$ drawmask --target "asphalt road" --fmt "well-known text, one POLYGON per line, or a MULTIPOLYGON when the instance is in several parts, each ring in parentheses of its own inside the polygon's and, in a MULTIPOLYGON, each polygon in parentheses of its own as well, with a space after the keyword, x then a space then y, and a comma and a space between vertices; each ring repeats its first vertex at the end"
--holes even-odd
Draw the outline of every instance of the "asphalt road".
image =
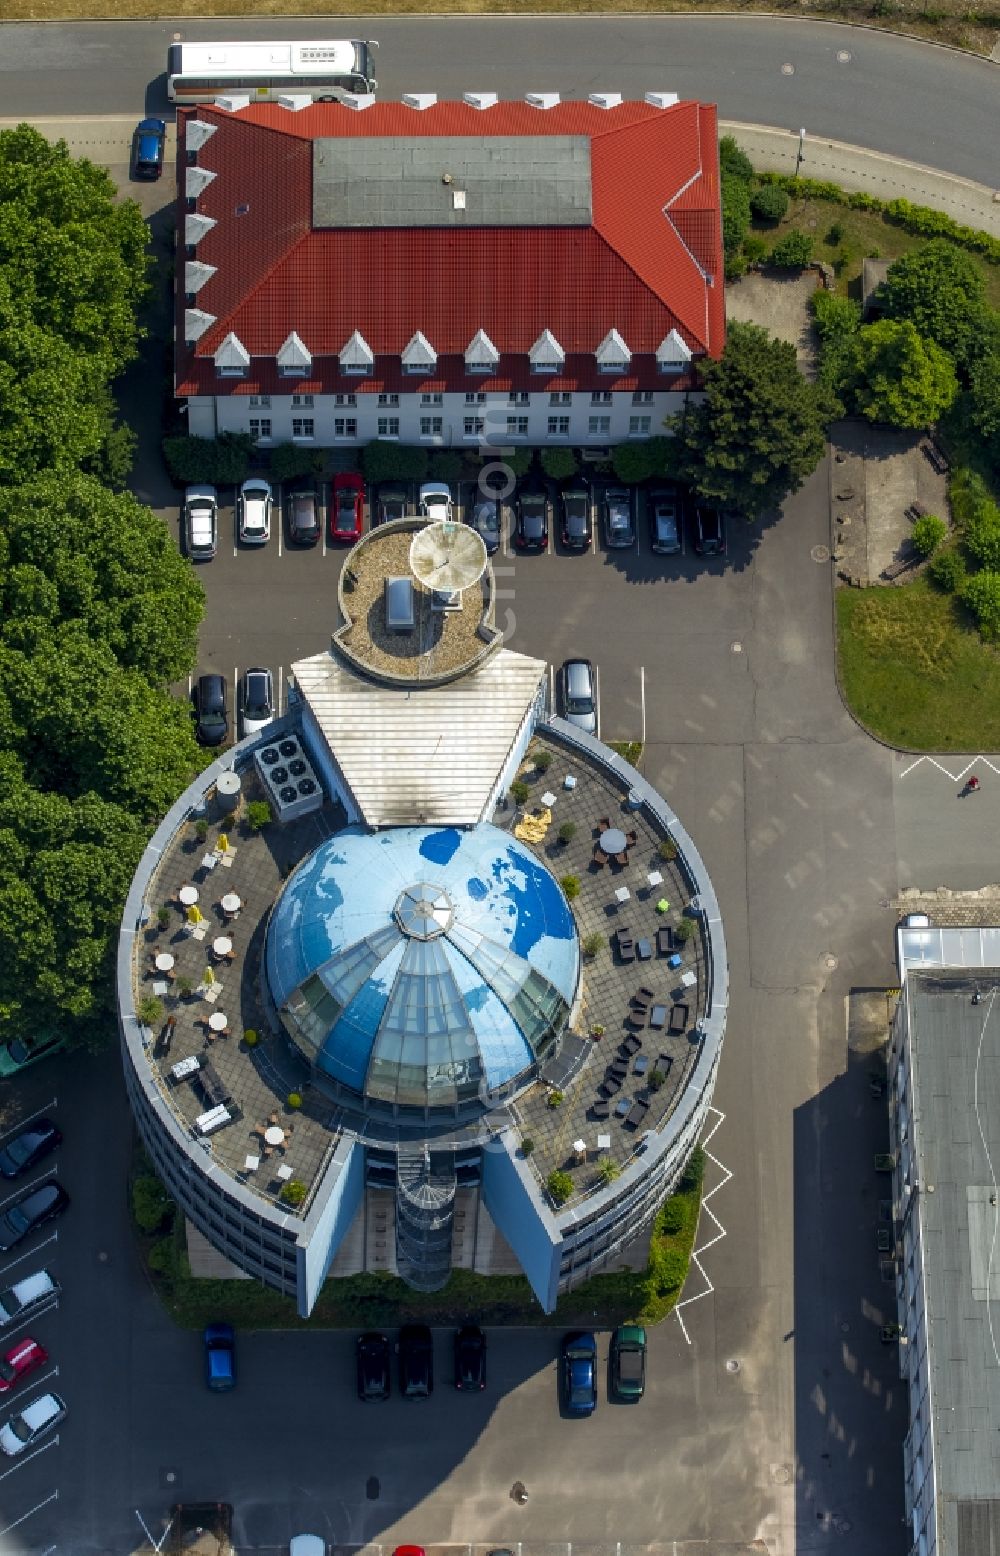
MULTIPOLYGON (((508 97, 543 88, 581 97, 594 90, 619 90, 628 98, 658 87, 719 103, 721 117, 815 133, 899 156, 991 185, 997 181, 996 147, 1000 122, 1000 70, 988 61, 947 49, 864 29, 781 18, 395 18, 351 19, 351 33, 379 38, 378 75, 384 96, 417 89, 451 97, 470 89, 495 90, 508 97)), ((347 28, 345 23, 258 19, 252 21, 7 24, 0 59, 0 101, 3 117, 164 111, 166 46, 173 37, 306 37, 347 28)))

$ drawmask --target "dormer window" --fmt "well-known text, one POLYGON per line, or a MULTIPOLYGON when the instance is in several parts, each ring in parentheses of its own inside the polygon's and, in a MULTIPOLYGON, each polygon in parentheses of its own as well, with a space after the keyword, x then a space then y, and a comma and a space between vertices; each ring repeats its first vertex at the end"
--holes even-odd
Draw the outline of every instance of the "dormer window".
POLYGON ((283 378, 299 378, 308 376, 312 367, 312 356, 296 332, 292 331, 285 340, 275 356, 279 376, 283 378))
POLYGON ((437 354, 424 334, 418 330, 413 335, 401 354, 402 369, 405 375, 416 377, 426 377, 435 372, 437 365, 437 354))
POLYGON ((214 354, 214 364, 219 378, 243 378, 248 374, 250 363, 250 355, 234 332, 229 332, 214 354))
POLYGON ((549 330, 545 328, 528 353, 531 373, 541 376, 553 376, 563 371, 565 364, 565 354, 562 347, 549 330))
POLYGON ((465 351, 465 365, 467 373, 487 376, 495 374, 499 366, 500 353, 484 330, 480 328, 465 351))
POLYGON ((611 328, 596 350, 595 356, 599 372, 606 375, 619 376, 628 371, 631 359, 631 352, 617 329, 611 328))
POLYGON ((692 357, 692 352, 676 329, 672 329, 669 334, 660 344, 656 352, 657 367, 659 372, 666 375, 678 375, 686 372, 692 357))
POLYGON ((347 376, 369 376, 374 370, 374 354, 359 330, 355 330, 339 353, 340 370, 347 376))

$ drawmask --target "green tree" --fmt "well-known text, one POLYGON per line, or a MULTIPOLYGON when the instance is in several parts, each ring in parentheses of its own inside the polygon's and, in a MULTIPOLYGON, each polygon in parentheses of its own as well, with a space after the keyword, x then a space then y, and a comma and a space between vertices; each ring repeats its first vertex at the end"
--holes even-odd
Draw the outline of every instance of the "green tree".
POLYGON ((0 484, 7 485, 28 479, 41 471, 69 472, 83 461, 98 458, 108 432, 104 395, 104 365, 99 358, 89 357, 53 333, 30 323, 13 323, 5 319, 0 296, 0 484))
POLYGON ((444 448, 432 450, 428 463, 428 475, 430 479, 450 483, 456 482, 462 474, 463 460, 461 453, 453 449, 444 448))
POLYGON ((722 226, 724 252, 727 259, 739 252, 750 225, 750 194, 748 184, 740 178, 724 171, 721 176, 722 226))
POLYGON ((612 462, 615 473, 621 481, 638 484, 656 476, 663 476, 670 471, 675 452, 673 438, 660 435, 642 441, 621 443, 613 447, 612 462))
POLYGON ((732 176, 749 185, 753 182, 755 175, 751 161, 739 146, 734 136, 728 134, 720 139, 719 148, 720 173, 732 176))
POLYGON ((985 443, 993 464, 1000 468, 1000 310, 983 310, 982 327, 972 345, 968 368, 969 386, 968 419, 985 443))
POLYGON ((976 501, 963 526, 963 536, 967 552, 978 565, 991 571, 1000 572, 1000 508, 990 497, 984 488, 983 495, 976 501))
POLYGON ((947 525, 938 515, 926 514, 916 520, 913 527, 912 537, 914 546, 921 556, 929 558, 939 548, 947 533, 947 525))
POLYGON ((284 482, 304 476, 313 471, 313 450, 308 447, 291 443, 282 443, 273 448, 270 455, 270 475, 275 482, 284 482))
POLYGON ((368 480, 372 482, 395 480, 423 481, 426 477, 428 458, 426 448, 402 445, 390 440, 374 440, 361 450, 362 468, 368 480))
POLYGON ((791 269, 802 268, 809 264, 812 258, 812 239, 805 233, 793 230, 786 233, 773 246, 770 256, 771 263, 777 267, 791 269))
POLYGON ((574 1189, 573 1179, 567 1171, 556 1170, 550 1173, 546 1181, 546 1186, 549 1194, 556 1206, 561 1206, 572 1196, 574 1189))
POLYGON ((835 394, 842 396, 853 372, 857 336, 861 322, 861 311, 859 305, 850 299, 821 288, 812 294, 811 304, 820 345, 819 356, 819 376, 822 383, 835 394))
POLYGON ((936 420, 952 404, 958 389, 956 374, 949 355, 931 340, 924 340, 912 322, 886 319, 861 328, 857 337, 852 387, 856 409, 871 421, 899 427, 920 428, 936 420))
POLYGON ((565 447, 543 447, 540 454, 540 463, 544 472, 553 480, 562 481, 568 480, 576 474, 578 469, 577 457, 573 449, 565 447))
POLYGON ((737 508, 754 517, 777 505, 806 479, 825 453, 825 426, 840 410, 838 401, 824 386, 807 382, 798 370, 794 345, 772 338, 757 325, 733 323, 722 359, 703 365, 704 403, 689 408, 687 415, 674 418, 678 472, 685 482, 709 501, 737 508))
POLYGON ((781 221, 787 213, 789 204, 789 197, 784 188, 777 184, 766 183, 754 190, 751 196, 751 208, 754 216, 760 220, 775 224, 781 221))
POLYGON ((981 635, 986 641, 993 642, 1000 640, 1000 572, 984 570, 968 577, 962 587, 961 598, 975 618, 981 635))
POLYGON ((946 238, 937 238, 900 257, 891 266, 878 295, 885 314, 889 319, 910 321, 922 335, 946 351, 960 364, 968 361, 979 327, 985 285, 974 260, 946 238))

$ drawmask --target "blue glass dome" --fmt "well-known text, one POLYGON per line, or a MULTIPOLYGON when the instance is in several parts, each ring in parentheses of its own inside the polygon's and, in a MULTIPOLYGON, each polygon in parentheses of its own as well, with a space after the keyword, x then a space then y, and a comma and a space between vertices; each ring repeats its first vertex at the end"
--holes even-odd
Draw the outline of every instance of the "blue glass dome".
POLYGON ((473 829, 399 828, 372 834, 351 827, 318 848, 294 873, 275 908, 267 932, 265 964, 270 991, 290 1037, 318 1069, 369 1099, 409 1107, 453 1107, 528 1074, 566 1025, 578 982, 579 948, 574 919, 559 884, 523 844, 485 823, 473 829))

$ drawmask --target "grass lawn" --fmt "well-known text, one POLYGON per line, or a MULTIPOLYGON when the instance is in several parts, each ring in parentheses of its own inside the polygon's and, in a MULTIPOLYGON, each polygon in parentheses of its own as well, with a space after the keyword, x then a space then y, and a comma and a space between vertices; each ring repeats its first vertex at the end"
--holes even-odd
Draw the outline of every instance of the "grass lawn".
POLYGON ((396 1277, 373 1273, 325 1282, 310 1320, 299 1319, 292 1300, 254 1281, 199 1280, 191 1277, 182 1242, 182 1222, 165 1237, 140 1239, 144 1261, 164 1305, 181 1327, 196 1328, 220 1319, 246 1329, 352 1328, 420 1321, 440 1326, 473 1321, 494 1325, 614 1326, 629 1319, 651 1324, 661 1321, 672 1309, 680 1295, 688 1269, 700 1212, 704 1157, 699 1147, 692 1155, 678 1189, 659 1212, 651 1241, 650 1263, 646 1271, 600 1274, 558 1301, 556 1313, 543 1316, 524 1277, 484 1277, 456 1270, 444 1289, 435 1293, 417 1293, 396 1277))
MULTIPOLYGON (((838 291, 860 300, 860 281, 863 257, 872 256, 893 260, 926 243, 926 238, 909 234, 877 212, 852 209, 830 201, 800 198, 791 200, 786 217, 778 224, 754 224, 754 232, 772 240, 791 230, 806 232, 813 240, 815 258, 836 266, 839 260, 847 260, 838 271, 838 291), (832 241, 828 235, 835 224, 842 230, 842 236, 832 241)), ((989 263, 980 255, 968 254, 984 278, 987 300, 993 308, 1000 308, 1000 268, 989 263)))
POLYGON ((1000 652, 984 644, 954 597, 941 593, 921 578, 903 587, 839 588, 836 596, 839 669, 844 692, 851 710, 872 733, 890 744, 921 751, 1000 750, 1000 652))

